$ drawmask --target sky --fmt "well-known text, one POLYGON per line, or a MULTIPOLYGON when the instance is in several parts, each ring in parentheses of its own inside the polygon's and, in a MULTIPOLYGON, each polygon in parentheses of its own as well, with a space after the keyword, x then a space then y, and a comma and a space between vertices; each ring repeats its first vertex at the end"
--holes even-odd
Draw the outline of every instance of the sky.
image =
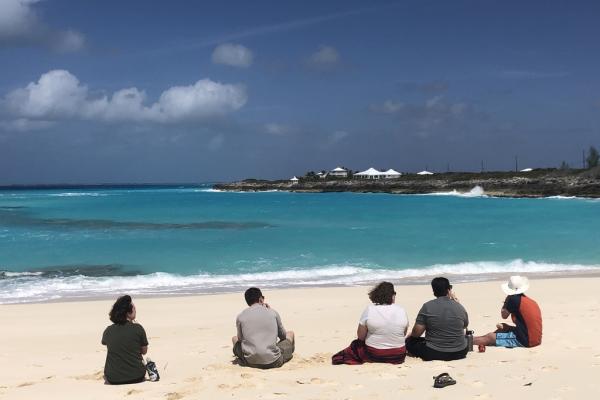
POLYGON ((282 2, 278 1, 140 1, 0 0, 0 185, 79 183, 186 183, 228 181, 246 178, 283 178, 342 166, 355 170, 373 168, 413 172, 425 169, 441 171, 513 170, 517 156, 520 168, 557 167, 564 161, 581 168, 582 151, 600 143, 600 1, 517 1, 467 0, 282 2))

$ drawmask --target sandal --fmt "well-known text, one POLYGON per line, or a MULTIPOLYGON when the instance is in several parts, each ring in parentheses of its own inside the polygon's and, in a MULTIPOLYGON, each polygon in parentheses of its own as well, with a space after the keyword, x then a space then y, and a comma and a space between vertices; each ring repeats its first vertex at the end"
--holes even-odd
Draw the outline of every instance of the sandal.
POLYGON ((456 380, 455 380, 447 373, 443 373, 439 375, 434 377, 433 376, 434 382, 434 383, 433 387, 438 388, 442 388, 447 386, 456 384, 456 380))

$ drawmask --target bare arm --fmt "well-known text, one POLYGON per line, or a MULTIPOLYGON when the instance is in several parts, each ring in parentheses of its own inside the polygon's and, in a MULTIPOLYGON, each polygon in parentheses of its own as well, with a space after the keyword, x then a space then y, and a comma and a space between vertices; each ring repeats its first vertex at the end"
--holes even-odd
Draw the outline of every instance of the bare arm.
POLYGON ((357 330, 357 338, 362 341, 364 341, 366 338, 368 331, 367 327, 368 326, 359 324, 357 330))
POLYGON ((410 336, 417 338, 422 336, 421 335, 425 332, 425 326, 420 324, 416 323, 413 328, 410 336))
POLYGON ((510 313, 507 309, 503 308, 501 310, 501 315, 503 319, 507 319, 510 315, 510 313))

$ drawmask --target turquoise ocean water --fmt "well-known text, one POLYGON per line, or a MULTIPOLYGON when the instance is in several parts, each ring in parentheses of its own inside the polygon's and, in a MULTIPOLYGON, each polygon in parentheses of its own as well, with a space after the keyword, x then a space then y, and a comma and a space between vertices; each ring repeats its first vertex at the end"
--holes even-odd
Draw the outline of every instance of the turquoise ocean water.
POLYGON ((384 279, 400 282, 422 281, 435 274, 455 274, 454 279, 469 280, 484 279, 498 272, 553 273, 564 271, 600 271, 600 201, 588 199, 504 199, 481 196, 477 190, 470 194, 401 195, 340 193, 304 194, 283 192, 231 193, 213 191, 209 184, 192 187, 164 188, 159 187, 100 189, 0 190, 0 303, 39 301, 64 298, 95 297, 124 293, 139 294, 199 293, 240 290, 250 285, 273 287, 362 284, 384 279))

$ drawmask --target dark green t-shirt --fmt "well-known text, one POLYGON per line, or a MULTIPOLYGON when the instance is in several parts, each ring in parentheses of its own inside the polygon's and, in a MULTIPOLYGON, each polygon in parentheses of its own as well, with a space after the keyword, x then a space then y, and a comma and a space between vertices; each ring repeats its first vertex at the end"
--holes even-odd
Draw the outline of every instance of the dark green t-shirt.
POLYGON ((147 337, 144 329, 140 324, 129 322, 121 325, 115 324, 107 327, 104 332, 102 338, 102 344, 107 345, 107 354, 104 371, 105 377, 109 383, 121 383, 143 378, 146 372, 141 353, 141 347, 148 345, 147 337))

